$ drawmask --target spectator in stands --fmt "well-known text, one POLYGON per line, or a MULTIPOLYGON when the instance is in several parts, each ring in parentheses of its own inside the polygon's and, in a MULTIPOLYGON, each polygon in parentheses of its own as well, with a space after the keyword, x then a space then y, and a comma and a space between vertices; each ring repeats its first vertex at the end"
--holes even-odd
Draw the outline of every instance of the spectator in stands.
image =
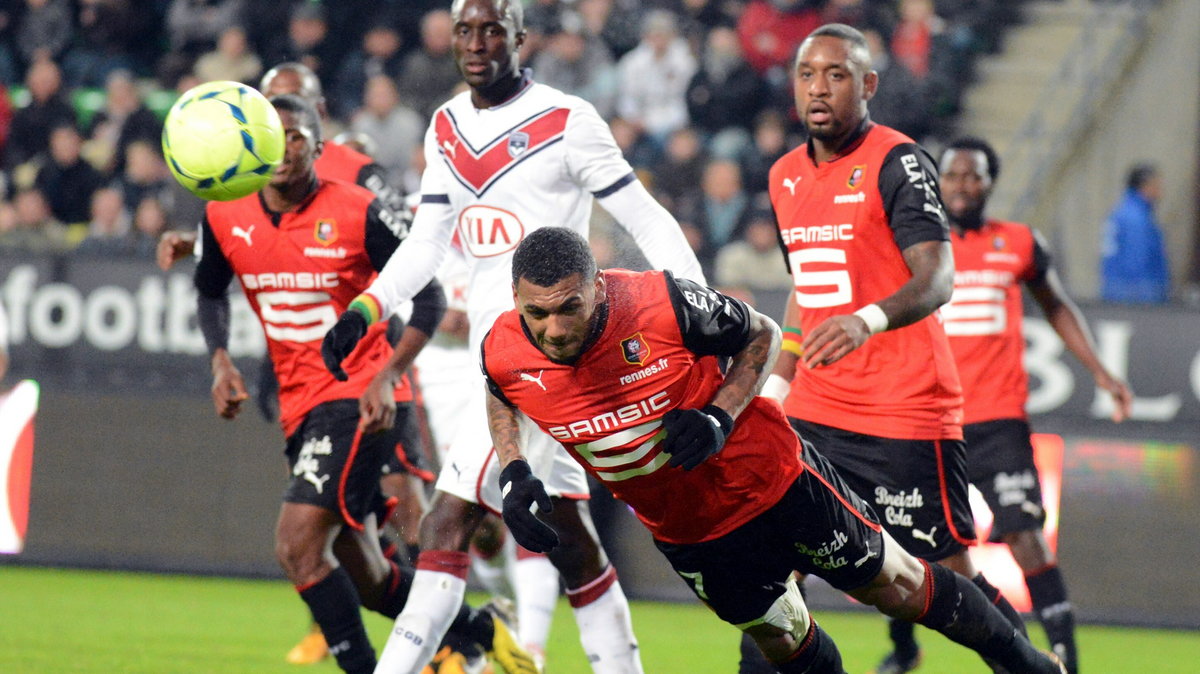
POLYGON ((737 30, 747 62, 774 86, 786 86, 791 62, 794 57, 796 48, 807 35, 823 23, 820 13, 804 0, 751 0, 738 21, 737 30))
POLYGON ((638 29, 641 19, 641 3, 637 0, 579 0, 577 9, 583 21, 585 33, 599 37, 606 43, 615 60, 620 58, 638 45, 638 29))
POLYGON ((736 32, 730 27, 717 27, 709 32, 698 70, 689 83, 687 94, 688 113, 692 123, 710 137, 726 129, 741 128, 748 143, 750 126, 765 102, 766 84, 744 59, 736 32))
POLYGON ((405 92, 411 106, 427 120, 439 105, 447 100, 461 79, 451 48, 453 21, 448 10, 439 9, 427 13, 421 20, 421 47, 405 57, 398 84, 400 90, 405 92))
POLYGON ((25 0, 25 10, 21 15, 16 29, 15 42, 18 54, 23 63, 28 65, 43 59, 51 59, 57 61, 65 51, 73 36, 74 24, 71 3, 67 0, 25 0))
POLYGON ((122 191, 125 207, 133 213, 143 198, 150 197, 161 199, 169 199, 171 182, 176 182, 170 176, 165 163, 156 146, 144 140, 135 140, 127 147, 125 171, 117 178, 117 183, 122 191))
POLYGON ((671 134, 666 145, 663 159, 654 165, 652 172, 654 176, 653 191, 669 210, 699 184, 708 161, 708 157, 701 139, 692 127, 684 127, 671 134))
POLYGON ((44 195, 35 188, 20 190, 13 200, 13 217, 10 221, 7 217, 0 219, 0 249, 18 250, 36 254, 48 254, 65 252, 71 248, 67 227, 53 217, 44 195))
POLYGON ((617 80, 614 62, 610 51, 602 39, 587 32, 581 18, 576 13, 568 12, 562 15, 560 31, 549 37, 544 49, 533 58, 531 64, 538 81, 584 99, 592 103, 603 118, 610 118, 615 109, 617 80))
POLYGON ((386 74, 377 74, 368 80, 362 108, 354 116, 350 125, 351 130, 365 134, 374 141, 375 152, 371 155, 377 163, 386 170, 389 184, 399 184, 415 149, 421 145, 427 123, 425 119, 402 101, 394 81, 386 74))
POLYGON ((126 150, 132 141, 141 140, 157 143, 161 136, 162 124, 158 117, 145 105, 131 72, 124 70, 115 70, 108 75, 105 85, 106 93, 105 107, 93 116, 86 134, 92 147, 89 156, 96 160, 97 156, 103 158, 99 165, 111 176, 119 175, 124 172, 126 150))
POLYGON ((149 13, 137 11, 129 0, 80 0, 77 33, 63 60, 64 77, 69 86, 96 88, 104 86, 108 75, 115 70, 134 70, 137 66, 134 54, 137 41, 143 41, 151 22, 148 17, 138 15, 149 13))
POLYGON ((755 194, 768 190, 768 177, 771 166, 789 150, 786 121, 780 111, 768 107, 755 120, 751 145, 741 157, 741 164, 744 188, 750 193, 755 194))
POLYGON ((648 13, 642 23, 641 32, 642 38, 637 47, 618 61, 618 92, 617 112, 625 119, 637 125, 661 145, 672 132, 688 124, 686 89, 697 68, 696 61, 684 40, 678 34, 675 16, 666 10, 655 10, 648 13))
POLYGON ((138 204, 133 217, 133 228, 130 233, 128 246, 131 254, 136 257, 149 260, 155 260, 157 243, 162 234, 167 228, 167 213, 161 201, 157 197, 150 196, 142 199, 138 204))
POLYGON ((899 7, 900 19, 893 32, 891 42, 891 50, 896 59, 911 73, 918 79, 924 79, 930 72, 930 59, 935 37, 943 32, 946 23, 934 11, 933 0, 900 0, 899 7))
POLYGON ((754 209, 750 216, 741 237, 727 244, 718 251, 715 263, 715 283, 722 288, 745 290, 751 293, 770 291, 785 291, 793 286, 790 272, 783 263, 780 256, 777 228, 771 209, 754 209))
POLYGON ((725 159, 716 159, 709 162, 704 169, 700 190, 685 197, 683 209, 691 214, 691 220, 704 232, 708 245, 715 251, 740 236, 750 214, 751 198, 743 189, 740 168, 736 161, 725 159))
MULTIPOLYGON (((9 89, 5 82, 9 80, 0 79, 0 159, 5 156, 4 152, 7 141, 15 113, 13 107, 9 89)), ((4 193, 1 189, 0 196, 4 193)))
POLYGON ((263 65, 257 54, 250 50, 245 30, 240 26, 230 26, 221 33, 215 49, 202 54, 196 62, 193 71, 201 81, 230 80, 246 83, 253 83, 262 73, 263 65))
POLYGON ((126 255, 129 251, 129 233, 131 222, 130 213, 125 209, 121 191, 107 187, 96 191, 91 197, 91 216, 88 225, 88 233, 76 250, 75 254, 95 257, 112 258, 126 255))
POLYGON ((395 80, 401 72, 403 60, 401 35, 393 25, 386 23, 377 23, 368 29, 362 39, 361 47, 345 56, 339 69, 330 103, 337 115, 349 119, 362 104, 369 79, 379 75, 385 75, 395 80))
MULTIPOLYGON (((526 3, 525 16, 525 27, 526 37, 520 51, 520 58, 522 63, 532 64, 535 57, 541 53, 553 37, 562 31, 565 12, 562 0, 534 0, 526 3)), ((539 71, 538 76, 539 81, 546 82, 539 71)))
POLYGON ((323 3, 301 2, 293 6, 287 25, 287 35, 285 40, 276 43, 273 49, 268 48, 265 60, 272 65, 286 61, 295 61, 303 63, 315 73, 321 81, 332 81, 337 71, 340 52, 339 38, 330 34, 327 11, 323 3))
POLYGON ((169 32, 172 52, 186 54, 191 60, 215 46, 220 35, 228 28, 239 24, 243 4, 242 0, 171 0, 167 15, 167 28, 169 32))
POLYGON ((76 123, 76 113, 63 95, 60 68, 50 59, 43 59, 34 63, 27 73, 25 83, 31 97, 30 104, 14 113, 9 136, 5 148, 5 165, 10 168, 17 166, 48 150, 50 130, 62 122, 76 123))
POLYGON ((1162 195, 1162 179, 1156 165, 1143 163, 1132 166, 1127 177, 1125 191, 1109 215, 1105 226, 1101 266, 1101 297, 1107 301, 1127 303, 1164 303, 1169 299, 1170 289, 1168 266, 1163 235, 1155 214, 1155 207, 1162 195))
POLYGON ((679 18, 680 31, 696 54, 701 52, 709 32, 718 27, 734 27, 740 15, 741 8, 739 3, 722 2, 711 0, 681 0, 675 9, 679 18))
POLYGON ((91 198, 93 193, 102 187, 105 181, 103 175, 81 157, 83 139, 73 123, 64 121, 51 131, 49 152, 38 171, 34 184, 47 198, 52 214, 59 220, 66 223, 84 223, 89 219, 91 198))
POLYGON ((618 116, 611 119, 609 124, 615 140, 623 155, 633 168, 640 170, 648 169, 658 162, 662 155, 661 146, 649 138, 642 130, 640 126, 618 116))
POLYGON ((925 82, 918 79, 900 62, 892 57, 882 35, 874 29, 863 27, 862 32, 868 43, 874 70, 879 74, 877 90, 869 105, 872 121, 894 128, 919 141, 931 130, 925 82))

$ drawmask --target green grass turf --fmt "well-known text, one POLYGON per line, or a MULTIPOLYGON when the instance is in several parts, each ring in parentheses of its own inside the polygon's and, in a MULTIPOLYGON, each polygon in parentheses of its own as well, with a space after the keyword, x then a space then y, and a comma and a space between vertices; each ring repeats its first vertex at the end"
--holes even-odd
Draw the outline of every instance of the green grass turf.
MULTIPOLYGON (((283 655, 307 628, 307 614, 292 590, 284 582, 0 566, 0 671, 6 674, 115 673, 253 673, 328 674, 339 670, 330 660, 308 668, 283 664, 283 655)), ((699 605, 633 602, 633 615, 647 673, 736 673, 738 634, 699 605)), ((1079 636, 1085 674, 1128 673, 1180 674, 1200 672, 1200 633, 1088 626, 1081 629, 1079 636)), ((867 613, 818 613, 818 620, 840 645, 848 672, 855 674, 867 671, 885 649, 883 618, 867 613)), ((548 650, 549 674, 586 674, 591 671, 582 655, 568 605, 560 602, 548 650)), ((970 652, 924 630, 920 637, 926 649, 926 663, 919 671, 925 674, 957 674, 988 671, 970 652)), ((372 615, 367 622, 377 649, 384 644, 391 621, 372 615)))

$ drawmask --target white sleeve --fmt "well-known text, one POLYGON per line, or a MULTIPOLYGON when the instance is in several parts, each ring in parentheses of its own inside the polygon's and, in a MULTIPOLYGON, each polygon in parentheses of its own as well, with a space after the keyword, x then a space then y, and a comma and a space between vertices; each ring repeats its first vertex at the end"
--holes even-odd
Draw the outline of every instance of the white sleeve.
POLYGON ((8 347, 9 329, 7 317, 3 303, 0 303, 0 356, 5 356, 8 352, 8 347))
POLYGON ((380 305, 381 319, 389 317, 433 279, 450 247, 455 223, 454 210, 449 200, 445 173, 446 169, 436 145, 436 138, 432 126, 426 133, 425 148, 426 169, 422 177, 420 205, 417 209, 408 237, 402 242, 365 292, 373 297, 380 305))

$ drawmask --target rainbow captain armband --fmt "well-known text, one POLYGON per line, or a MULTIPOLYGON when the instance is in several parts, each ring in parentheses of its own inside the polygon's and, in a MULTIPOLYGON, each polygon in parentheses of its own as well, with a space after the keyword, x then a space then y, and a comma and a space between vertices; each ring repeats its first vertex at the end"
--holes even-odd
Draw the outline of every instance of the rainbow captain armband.
POLYGON ((377 299, 368 293, 364 293, 359 295, 349 304, 348 309, 358 312, 367 320, 367 324, 371 325, 377 322, 381 319, 382 313, 381 307, 377 299))
POLYGON ((789 327, 783 327, 781 350, 789 352, 799 356, 803 356, 803 350, 801 346, 802 340, 802 332, 799 328, 789 327))

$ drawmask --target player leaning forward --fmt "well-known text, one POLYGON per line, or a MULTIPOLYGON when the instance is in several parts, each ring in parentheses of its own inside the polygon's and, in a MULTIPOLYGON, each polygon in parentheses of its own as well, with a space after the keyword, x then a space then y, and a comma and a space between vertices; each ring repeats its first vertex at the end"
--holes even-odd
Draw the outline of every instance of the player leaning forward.
POLYGON ((791 570, 818 575, 857 599, 889 615, 922 623, 1019 673, 1060 673, 1059 665, 1032 647, 973 583, 950 570, 908 555, 881 527, 872 508, 850 491, 821 455, 793 431, 778 404, 757 394, 779 352, 780 328, 743 303, 666 272, 599 271, 584 239, 569 230, 549 227, 529 234, 513 256, 512 281, 516 309, 502 314, 484 340, 481 355, 488 386, 488 417, 507 492, 503 509, 529 521, 522 529, 537 545, 553 541, 554 532, 528 511, 531 504, 548 505, 545 492, 522 456, 518 409, 563 443, 576 460, 634 509, 676 571, 719 617, 749 633, 780 672, 843 672, 837 648, 809 617, 791 570), (719 361, 730 358, 724 376, 719 361))
MULTIPOLYGON (((686 278, 701 279, 700 267, 674 219, 646 192, 621 154, 606 125, 589 103, 533 81, 530 72, 520 70, 517 52, 525 38, 521 3, 507 0, 457 0, 451 8, 454 21, 453 50, 468 89, 436 110, 426 134, 422 195, 410 235, 365 294, 330 331, 323 348, 331 370, 350 353, 366 324, 386 316, 433 277, 457 229, 470 270, 467 299, 471 349, 475 349, 498 316, 513 307, 509 281, 512 252, 525 235, 552 225, 586 233, 593 197, 627 229, 655 268, 667 268, 686 278)), ((380 661, 380 671, 410 672, 428 658, 425 651, 435 644, 465 590, 468 538, 488 508, 498 512, 501 507, 492 443, 487 426, 482 382, 471 390, 473 410, 451 447, 421 532, 421 552, 411 600, 398 620, 380 661)), ((549 556, 565 582, 588 660, 595 672, 640 672, 641 666, 624 595, 588 521, 586 476, 554 439, 527 423, 522 444, 533 468, 558 502, 550 516, 564 536, 549 556)), ((521 527, 522 521, 508 521, 510 528, 521 527)))
MULTIPOLYGON (((404 234, 401 223, 369 190, 347 183, 317 179, 313 161, 322 149, 317 109, 298 96, 283 95, 271 99, 284 125, 285 157, 262 192, 229 202, 210 202, 206 208, 195 275, 199 323, 212 356, 213 400, 219 415, 233 419, 247 397, 244 382, 227 351, 230 308, 226 290, 235 276, 263 325, 280 388, 280 420, 287 438, 286 453, 291 473, 276 529, 276 551, 281 565, 320 626, 342 671, 357 673, 374 671, 376 660, 358 609, 360 604, 390 617, 397 616, 406 599, 412 572, 389 564, 380 551, 374 513, 380 500, 379 471, 398 441, 396 428, 366 435, 359 427, 359 398, 367 388, 395 403, 396 380, 375 373, 392 352, 382 324, 369 332, 358 354, 345 364, 349 377, 336 382, 323 366, 318 351, 326 326, 363 289, 396 248, 404 234), (308 254, 332 238, 336 238, 341 257, 308 254)), ((497 655, 508 672, 534 672, 532 660, 517 646, 499 618, 461 605, 454 607, 454 631, 497 655)), ((418 351, 432 333, 444 309, 440 286, 433 282, 421 292, 399 344, 418 351)))

